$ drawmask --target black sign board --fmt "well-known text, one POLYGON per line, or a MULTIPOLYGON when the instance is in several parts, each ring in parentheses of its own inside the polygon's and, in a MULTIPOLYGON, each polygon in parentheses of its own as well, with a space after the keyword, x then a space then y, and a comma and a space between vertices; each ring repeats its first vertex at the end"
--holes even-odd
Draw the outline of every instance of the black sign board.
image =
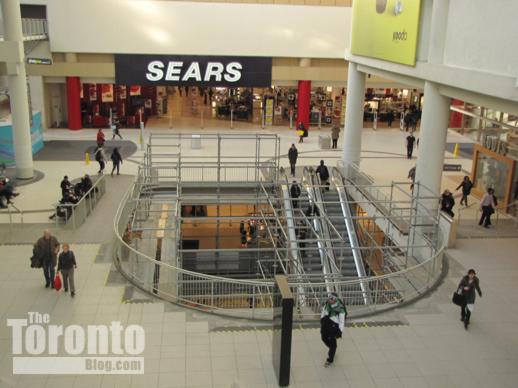
POLYGON ((443 167, 443 171, 460 171, 462 170, 462 166, 459 164, 444 164, 443 167))
POLYGON ((47 65, 52 65, 52 59, 44 58, 27 58, 27 64, 47 65))
POLYGON ((229 87, 271 87, 272 57, 241 57, 219 56, 149 55, 115 54, 115 76, 117 84, 136 85, 167 85, 229 87))

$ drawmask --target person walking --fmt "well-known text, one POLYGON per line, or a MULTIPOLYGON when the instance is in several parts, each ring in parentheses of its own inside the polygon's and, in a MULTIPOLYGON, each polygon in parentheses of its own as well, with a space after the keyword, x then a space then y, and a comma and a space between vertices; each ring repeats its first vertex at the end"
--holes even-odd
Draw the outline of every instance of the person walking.
POLYGON ((64 292, 68 292, 69 287, 71 292, 71 297, 75 297, 75 289, 74 272, 76 268, 77 270, 77 265, 74 253, 71 251, 68 243, 63 243, 63 250, 60 254, 58 260, 58 266, 57 270, 61 272, 63 279, 64 292))
POLYGON ((99 128, 96 138, 97 146, 100 147, 104 146, 105 140, 105 136, 103 132, 102 128, 99 128))
POLYGON ((123 139, 121 135, 120 134, 120 124, 118 122, 114 122, 112 126, 113 130, 113 134, 112 139, 113 141, 117 135, 121 140, 123 139))
POLYGON ((336 338, 341 338, 345 325, 345 320, 347 316, 347 311, 343 302, 338 297, 337 293, 330 293, 321 313, 321 339, 329 350, 327 358, 324 365, 328 367, 333 364, 337 346, 336 338))
POLYGON ((461 320, 464 324, 464 328, 467 330, 470 322, 470 318, 473 311, 476 297, 475 291, 478 292, 479 296, 482 297, 482 292, 480 288, 479 280, 474 269, 470 269, 467 274, 461 280, 458 286, 458 293, 464 296, 464 303, 461 307, 461 320))
POLYGON ((455 204, 455 202, 452 193, 447 189, 446 189, 441 196, 440 204, 441 206, 441 210, 452 217, 454 217, 454 214, 452 210, 455 204))
MULTIPOLYGON (((327 166, 325 166, 324 161, 325 160, 321 160, 319 165, 316 170, 316 173, 319 175, 320 179, 322 185, 329 185, 328 181, 330 176, 329 173, 327 166)), ((329 190, 328 186, 326 190, 329 190)))
POLYGON ((116 147, 115 147, 111 155, 111 159, 113 163, 113 167, 111 172, 111 176, 113 176, 114 171, 117 170, 117 175, 120 175, 119 170, 120 170, 120 166, 123 162, 123 160, 118 148, 116 147))
POLYGON ((98 146, 94 152, 94 156, 95 160, 99 163, 99 169, 98 174, 102 175, 105 168, 106 154, 105 156, 104 150, 102 146, 98 146))
POLYGON ((50 288, 48 287, 54 288, 55 269, 57 262, 57 254, 59 250, 60 245, 56 237, 52 236, 48 230, 44 230, 42 237, 37 240, 35 247, 35 251, 39 261, 42 265, 45 281, 45 288, 50 288))
POLYGON ((412 180, 411 181, 410 189, 413 193, 413 190, 415 182, 416 170, 416 166, 415 166, 411 168, 408 173, 408 179, 412 180))
POLYGON ((481 217, 479 221, 479 225, 483 225, 486 228, 490 228, 491 222, 491 215, 495 212, 495 208, 497 205, 496 198, 494 195, 494 191, 492 188, 488 188, 486 193, 483 197, 480 204, 482 212, 481 217))
POLYGON ((299 143, 303 143, 304 142, 303 140, 306 135, 307 131, 303 123, 301 121, 299 124, 297 133, 299 137, 299 143))
POLYGON ((295 177, 296 171, 296 164, 298 157, 298 151, 294 144, 292 144, 288 152, 288 156, 290 165, 290 170, 292 177, 295 177))
POLYGON ((388 127, 391 129, 394 118, 394 114, 392 110, 388 110, 386 118, 387 118, 388 127))
POLYGON ((299 207, 299 203, 298 198, 299 198, 301 194, 301 190, 299 185, 298 185, 297 181, 294 180, 292 183, 290 190, 290 194, 292 201, 293 207, 294 209, 299 207))
POLYGON ((414 144, 416 140, 415 135, 414 137, 413 132, 411 132, 409 136, 408 135, 406 139, 407 155, 407 159, 412 159, 413 150, 414 148, 414 144))
POLYGON ((460 184, 456 189, 457 192, 461 187, 462 189, 462 197, 460 203, 462 205, 464 204, 465 207, 468 207, 468 197, 470 194, 473 187, 473 183, 470 179, 469 176, 465 176, 463 180, 460 184))
POLYGON ((336 124, 335 124, 332 129, 331 132, 332 145, 332 149, 337 149, 337 144, 339 137, 340 131, 340 127, 336 124))

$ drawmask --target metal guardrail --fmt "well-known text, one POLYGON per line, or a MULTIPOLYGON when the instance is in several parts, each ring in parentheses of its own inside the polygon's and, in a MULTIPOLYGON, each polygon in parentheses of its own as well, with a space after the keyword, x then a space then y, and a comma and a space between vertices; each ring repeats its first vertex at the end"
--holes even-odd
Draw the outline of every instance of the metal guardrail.
MULTIPOLYGON (((257 319, 272 319, 272 298, 273 280, 244 280, 204 274, 186 270, 177 265, 173 265, 146 255, 137 249, 142 242, 138 232, 133 232, 128 223, 138 206, 139 187, 135 186, 126 193, 117 210, 114 220, 115 241, 114 246, 114 260, 122 274, 137 286, 164 299, 187 307, 228 316, 257 319), (159 273, 159 278, 150 275, 159 273)), ((434 240, 426 243, 426 249, 430 254, 427 260, 399 271, 379 276, 358 279, 334 278, 334 286, 349 308, 351 317, 383 310, 414 299, 428 290, 436 283, 441 273, 445 238, 440 231, 434 240), (367 291, 372 304, 364 305, 365 292, 361 289, 362 284, 367 291)), ((318 316, 315 313, 327 298, 328 286, 327 281, 301 282, 296 277, 288 283, 298 304, 296 316, 297 320, 314 319, 318 316)))
MULTIPOLYGON (((22 18, 21 21, 22 25, 23 41, 40 40, 46 40, 48 37, 48 24, 46 19, 22 18)), ((3 23, 0 22, 0 40, 4 39, 3 23)))

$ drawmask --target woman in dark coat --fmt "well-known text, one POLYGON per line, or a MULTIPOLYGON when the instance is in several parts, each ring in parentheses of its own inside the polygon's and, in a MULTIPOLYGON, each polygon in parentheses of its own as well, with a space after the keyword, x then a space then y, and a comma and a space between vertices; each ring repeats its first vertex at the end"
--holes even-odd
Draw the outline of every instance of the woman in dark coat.
POLYGON ((111 174, 113 176, 114 171, 117 170, 117 175, 119 175, 120 165, 123 161, 122 162, 122 157, 117 147, 113 150, 111 157, 112 163, 113 161, 113 166, 111 174))
POLYGON ((473 310, 476 297, 476 290, 481 298, 482 294, 479 284, 479 280, 476 274, 474 269, 470 269, 467 274, 461 280, 458 287, 458 292, 462 294, 465 298, 465 302, 463 306, 461 306, 461 322, 462 320, 467 331, 472 311, 473 310))

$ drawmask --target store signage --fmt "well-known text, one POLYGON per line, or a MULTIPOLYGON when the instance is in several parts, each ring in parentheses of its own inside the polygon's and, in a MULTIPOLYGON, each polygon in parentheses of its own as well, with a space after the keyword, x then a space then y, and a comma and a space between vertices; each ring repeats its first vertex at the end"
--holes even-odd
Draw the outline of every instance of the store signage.
POLYGON ((44 58, 27 58, 27 64, 46 65, 52 65, 52 59, 44 58))
POLYGON ((462 166, 459 164, 444 164, 443 167, 443 171, 455 171, 457 172, 462 170, 462 166))
POLYGON ((408 65, 415 66, 417 41, 418 36, 421 0, 363 0, 353 2, 351 53, 357 55, 371 57, 408 65))
POLYGON ((247 57, 183 56, 116 54, 115 59, 116 84, 153 85, 211 86, 234 87, 271 87, 271 81, 272 59, 268 57, 247 57))

